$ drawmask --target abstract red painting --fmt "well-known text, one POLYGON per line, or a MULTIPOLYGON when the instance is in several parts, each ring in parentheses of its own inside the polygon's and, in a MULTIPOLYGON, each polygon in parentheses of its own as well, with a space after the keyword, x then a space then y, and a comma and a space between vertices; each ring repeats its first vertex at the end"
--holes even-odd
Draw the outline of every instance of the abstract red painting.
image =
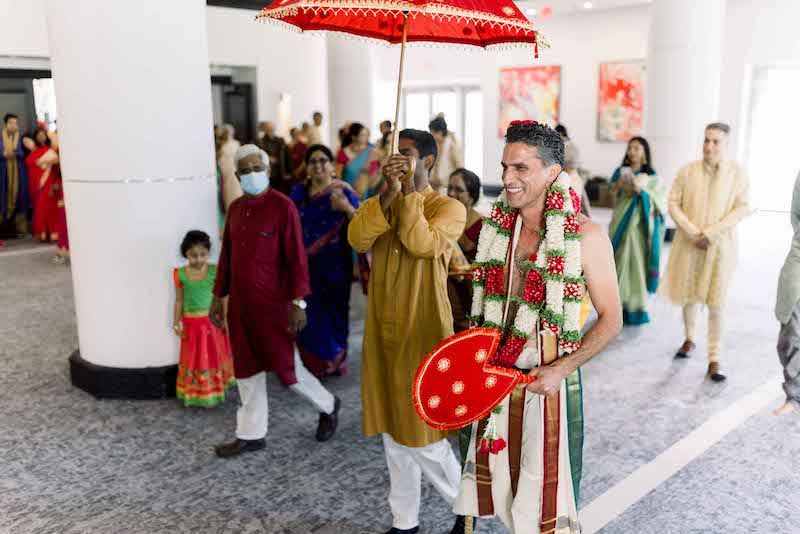
POLYGON ((597 136, 600 141, 618 141, 625 142, 633 137, 641 134, 643 126, 644 92, 645 88, 645 62, 641 61, 601 63, 600 67, 597 136))
POLYGON ((553 127, 558 123, 559 115, 561 84, 561 66, 538 66, 532 67, 504 68, 500 72, 500 104, 498 128, 500 137, 504 137, 510 122, 516 120, 535 120, 553 127))

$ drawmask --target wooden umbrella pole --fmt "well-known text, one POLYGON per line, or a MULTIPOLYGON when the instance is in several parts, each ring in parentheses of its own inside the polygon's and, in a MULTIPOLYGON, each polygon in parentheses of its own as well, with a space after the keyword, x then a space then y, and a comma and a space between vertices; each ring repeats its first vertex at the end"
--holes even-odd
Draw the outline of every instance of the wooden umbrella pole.
POLYGON ((397 144, 399 132, 399 118, 401 102, 403 80, 405 52, 406 46, 408 22, 409 18, 408 13, 403 13, 404 18, 402 39, 400 61, 398 81, 395 118, 394 127, 392 134, 391 154, 396 154, 397 144))

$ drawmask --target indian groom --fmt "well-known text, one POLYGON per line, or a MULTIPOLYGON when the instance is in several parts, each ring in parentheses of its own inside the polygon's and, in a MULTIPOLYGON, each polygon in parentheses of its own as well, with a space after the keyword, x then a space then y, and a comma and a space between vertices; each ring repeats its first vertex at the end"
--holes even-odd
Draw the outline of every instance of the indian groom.
POLYGON ((214 447, 217 456, 226 458, 265 448, 268 425, 268 405, 266 372, 274 372, 283 384, 309 402, 320 413, 316 437, 320 442, 332 439, 337 427, 340 401, 323 387, 317 379, 303 366, 294 338, 306 323, 306 297, 310 295, 309 273, 299 214, 293 202, 269 186, 269 156, 255 145, 240 146, 235 155, 236 173, 245 194, 233 202, 228 210, 210 314, 211 321, 218 327, 225 327, 222 298, 229 297, 227 323, 233 352, 234 368, 241 404, 237 412, 236 440, 214 447))
POLYGON ((749 181, 743 169, 728 158, 730 127, 723 123, 712 123, 706 127, 703 148, 703 160, 690 163, 678 172, 669 195, 668 208, 677 229, 665 274, 659 293, 682 307, 685 330, 685 340, 674 357, 678 359, 688 358, 696 347, 697 310, 702 305, 707 306, 709 314, 708 339, 708 378, 717 383, 726 379, 720 368, 723 322, 722 314, 737 256, 737 240, 736 225, 749 214, 748 197, 749 181))
POLYGON ((28 174, 19 127, 19 116, 9 113, 3 117, 3 127, 0 131, 0 225, 13 225, 18 237, 24 237, 27 233, 27 213, 30 206, 28 178, 28 174))
MULTIPOLYGON (((580 201, 564 170, 564 143, 556 131, 533 121, 514 121, 508 128, 502 162, 504 190, 482 227, 475 264, 474 291, 471 321, 477 326, 504 329, 504 338, 490 363, 502 367, 515 368, 536 377, 530 385, 518 385, 487 418, 472 425, 459 492, 453 511, 460 516, 453 533, 472 532, 472 518, 498 516, 513 534, 578 534, 581 530, 577 511, 578 491, 581 474, 583 427, 579 368, 603 350, 622 330, 622 314, 612 247, 606 232, 580 213, 580 201), (599 316, 595 325, 582 335, 581 303, 587 290, 599 316)), ((486 388, 494 386, 488 377, 486 388)))
POLYGON ((416 130, 405 130, 399 133, 399 154, 390 157, 383 170, 388 186, 383 193, 364 202, 351 220, 348 230, 349 242, 360 254, 373 249, 362 360, 363 431, 366 436, 382 435, 390 479, 389 501, 394 524, 387 534, 412 534, 418 532, 422 473, 431 482, 449 505, 455 501, 460 475, 460 465, 447 439, 447 432, 428 427, 416 415, 411 392, 416 370, 430 351, 453 333, 453 319, 447 291, 448 266, 455 245, 463 230, 466 220, 466 210, 460 202, 434 191, 429 184, 429 175, 437 157, 436 141, 430 133, 416 130))

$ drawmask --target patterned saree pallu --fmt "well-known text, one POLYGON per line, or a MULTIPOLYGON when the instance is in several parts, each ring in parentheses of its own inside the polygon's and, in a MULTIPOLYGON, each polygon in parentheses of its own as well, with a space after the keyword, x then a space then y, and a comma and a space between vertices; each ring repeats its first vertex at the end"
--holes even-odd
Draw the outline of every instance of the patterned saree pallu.
POLYGON ((413 397, 416 410, 421 419, 430 426, 442 430, 452 430, 462 428, 488 416, 517 385, 530 383, 534 378, 515 369, 495 366, 488 363, 499 347, 502 334, 500 330, 491 328, 475 328, 448 338, 433 350, 419 367, 413 386, 413 397))

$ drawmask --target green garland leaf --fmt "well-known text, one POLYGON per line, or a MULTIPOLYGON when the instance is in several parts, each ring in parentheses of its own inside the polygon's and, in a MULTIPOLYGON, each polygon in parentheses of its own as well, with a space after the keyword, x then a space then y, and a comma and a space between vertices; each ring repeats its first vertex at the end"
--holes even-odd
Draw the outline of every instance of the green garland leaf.
POLYGON ((550 310, 546 308, 540 312, 541 318, 547 321, 560 327, 562 327, 564 323, 564 314, 557 314, 550 310))
POLYGON ((560 335, 561 340, 572 343, 581 341, 583 337, 582 332, 578 331, 562 331, 560 335))
POLYGON ((528 339, 530 339, 530 334, 527 334, 518 329, 512 325, 510 329, 511 333, 512 333, 517 337, 527 340, 528 339))
POLYGON ((509 230, 504 229, 500 224, 493 220, 489 219, 485 223, 495 228, 498 233, 506 237, 510 237, 511 235, 511 231, 509 230))
POLYGON ((568 217, 574 214, 570 213, 569 213, 563 210, 546 210, 545 213, 545 217, 548 217, 552 215, 567 217, 568 217))
POLYGON ((546 273, 542 274, 543 277, 545 281, 563 282, 564 280, 564 276, 562 275, 545 272, 546 273))

